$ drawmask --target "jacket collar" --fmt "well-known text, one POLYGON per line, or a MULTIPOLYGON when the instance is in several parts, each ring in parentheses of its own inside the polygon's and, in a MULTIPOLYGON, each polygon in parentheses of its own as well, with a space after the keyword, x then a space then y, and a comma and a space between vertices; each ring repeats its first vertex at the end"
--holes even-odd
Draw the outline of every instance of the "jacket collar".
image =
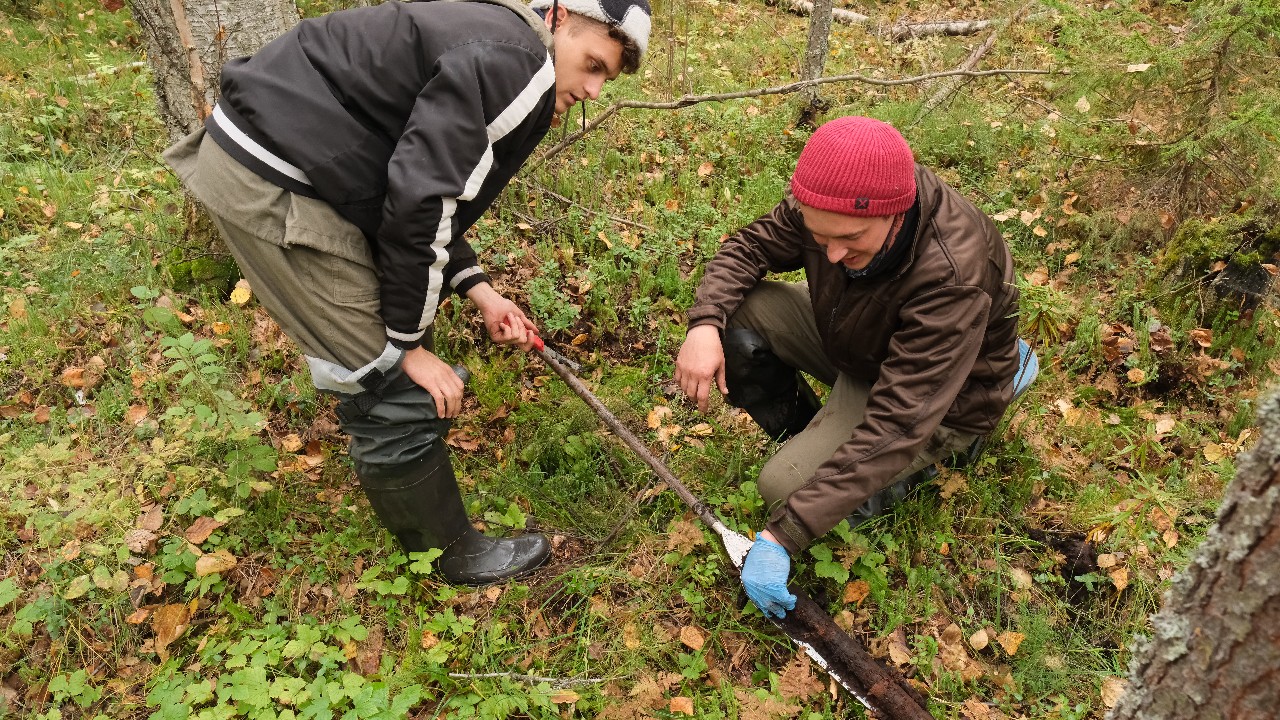
POLYGON ((508 9, 514 12, 535 31, 542 42, 549 52, 553 51, 553 38, 546 26, 545 20, 528 7, 525 3, 515 0, 445 0, 457 2, 478 2, 497 5, 508 9))

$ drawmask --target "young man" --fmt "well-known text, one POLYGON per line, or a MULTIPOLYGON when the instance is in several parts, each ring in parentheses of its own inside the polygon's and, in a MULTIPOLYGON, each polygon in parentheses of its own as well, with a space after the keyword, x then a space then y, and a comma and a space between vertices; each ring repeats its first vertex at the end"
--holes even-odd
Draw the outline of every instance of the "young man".
POLYGON ((527 159, 553 121, 577 102, 598 96, 605 81, 636 70, 648 40, 650 21, 647 0, 538 0, 529 8, 509 0, 469 2, 391 2, 305 20, 253 56, 230 61, 222 69, 220 100, 204 127, 170 148, 164 156, 208 210, 260 301, 306 355, 316 388, 339 395, 338 414, 358 477, 377 516, 408 551, 444 549, 437 565, 450 583, 490 583, 534 569, 549 557, 549 544, 541 534, 494 540, 475 531, 467 517, 443 440, 462 403, 463 380, 433 352, 432 326, 438 303, 450 291, 473 300, 493 341, 529 349, 537 328, 515 304, 495 291, 463 236, 527 159))
POLYGON ((748 555, 742 575, 749 597, 767 615, 781 617, 796 601, 786 588, 790 558, 848 516, 867 517, 904 496, 919 472, 945 456, 966 456, 981 437, 993 430, 1013 397, 1034 377, 1034 357, 1016 335, 1017 293, 1010 254, 993 221, 927 169, 915 164, 908 144, 893 127, 871 118, 843 117, 819 127, 801 152, 787 197, 768 214, 729 238, 708 265, 689 316, 690 328, 677 360, 676 380, 704 413, 713 383, 776 440, 793 436, 761 470, 758 486, 771 515, 748 555), (796 373, 801 369, 832 388, 824 408, 796 373), (805 269, 807 285, 762 281, 765 273, 805 269))

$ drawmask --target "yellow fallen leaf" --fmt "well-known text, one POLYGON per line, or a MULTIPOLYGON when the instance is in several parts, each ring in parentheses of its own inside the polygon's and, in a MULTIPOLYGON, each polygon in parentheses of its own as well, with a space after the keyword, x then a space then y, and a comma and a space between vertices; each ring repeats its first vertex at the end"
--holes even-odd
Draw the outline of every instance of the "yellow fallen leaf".
POLYGON ((281 439, 281 449, 286 452, 295 453, 304 447, 304 441, 296 434, 292 433, 281 439))
POLYGON ((233 568, 238 564, 238 560, 229 551, 221 549, 197 558, 195 570, 197 577, 203 577, 211 574, 224 572, 233 568))
POLYGON ((1224 459, 1227 455, 1221 443, 1209 443, 1203 449, 1203 453, 1206 459, 1211 463, 1217 463, 1224 459))
POLYGON ((220 335, 227 335, 231 330, 231 325, 225 322, 217 321, 212 324, 212 329, 215 334, 220 335))
POLYGON ((242 278, 237 283, 230 296, 231 303, 242 306, 248 302, 252 295, 251 289, 248 281, 242 278))
POLYGON ((1104 705, 1108 708, 1114 708, 1128 688, 1129 684, 1127 680, 1120 677, 1112 676, 1104 679, 1101 690, 1101 698, 1104 705))
POLYGON ((663 423, 665 419, 671 417, 672 413, 670 407, 663 405, 657 405, 648 414, 646 420, 647 424, 650 429, 658 429, 663 423))
POLYGON ((626 648, 630 650, 635 650, 641 647, 642 644, 638 627, 633 623, 627 623, 623 629, 623 643, 626 648))
POLYGON ((1005 651, 1008 655, 1012 656, 1016 654, 1020 645, 1025 639, 1025 635, 1021 633, 1010 631, 1006 631, 999 634, 996 639, 999 644, 1005 651))
POLYGON ((870 587, 868 582, 864 580, 857 580, 847 584, 843 593, 843 602, 860 604, 870 593, 870 587))
POLYGON ((566 689, 555 691, 548 699, 554 704, 575 704, 579 699, 579 695, 574 691, 566 689))
POLYGON ((1123 591, 1127 586, 1129 582, 1129 573, 1128 568, 1121 566, 1108 569, 1108 575, 1112 580, 1116 588, 1117 592, 1123 591))
POLYGON ((680 639, 683 644, 696 651, 701 650, 705 643, 705 637, 701 631, 696 627, 691 625, 685 625, 680 630, 680 639))
POLYGON ((155 649, 162 661, 167 660, 169 656, 167 648, 170 644, 184 633, 189 623, 191 610, 189 604, 166 604, 155 609, 151 619, 151 626, 155 636, 154 641, 155 649))
POLYGON ((684 696, 670 698, 669 707, 670 713, 678 713, 691 716, 695 713, 692 699, 684 696))

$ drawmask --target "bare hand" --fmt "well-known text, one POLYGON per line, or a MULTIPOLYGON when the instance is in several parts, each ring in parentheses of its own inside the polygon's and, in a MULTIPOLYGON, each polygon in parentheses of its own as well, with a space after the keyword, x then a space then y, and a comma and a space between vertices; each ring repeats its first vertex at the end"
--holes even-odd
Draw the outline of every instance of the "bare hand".
POLYGON ((538 333, 537 328, 516 304, 502 296, 487 283, 481 283, 468 290, 467 295, 477 306, 482 315, 487 331, 494 342, 503 345, 514 345, 525 351, 530 350, 538 333))
POLYGON ((710 325, 700 325, 689 330, 679 352, 676 363, 675 379, 687 396, 696 402, 699 412, 707 412, 710 391, 713 381, 723 395, 728 393, 725 377, 725 359, 718 328, 710 325))
POLYGON ((402 368, 413 381, 430 393, 435 403, 438 417, 446 419, 457 417, 461 412, 464 386, 463 381, 450 366, 433 353, 419 347, 405 352, 402 362, 402 368))

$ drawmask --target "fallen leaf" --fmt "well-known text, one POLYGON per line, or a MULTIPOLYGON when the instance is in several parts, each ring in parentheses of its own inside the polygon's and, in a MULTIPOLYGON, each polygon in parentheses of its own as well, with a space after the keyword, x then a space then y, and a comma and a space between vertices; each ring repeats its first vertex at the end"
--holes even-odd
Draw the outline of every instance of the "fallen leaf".
POLYGON ((579 699, 579 695, 574 691, 566 689, 562 689, 555 692, 549 696, 549 700, 554 704, 575 704, 579 699))
POLYGON ((1173 548, 1178 542, 1181 536, 1174 530, 1171 529, 1166 531, 1162 534, 1162 538, 1167 548, 1173 548))
POLYGON ((1222 444, 1218 443, 1209 443, 1203 449, 1203 453, 1206 459, 1211 463, 1217 463, 1223 460, 1228 455, 1224 449, 1222 444))
POLYGON ((1021 633, 1010 631, 1006 631, 999 634, 996 639, 998 643, 1005 651, 1008 655, 1012 656, 1016 654, 1020 645, 1025 640, 1025 635, 1021 633))
POLYGON ((197 577, 203 577, 212 574, 224 572, 233 568, 238 564, 238 559, 225 549, 220 549, 215 552, 203 555, 197 559, 195 570, 197 577))
POLYGON ((889 636, 888 650, 890 658, 895 665, 902 666, 910 663, 913 658, 907 645, 904 628, 900 627, 889 636))
POLYGON ((669 711, 672 713, 678 713, 691 716, 694 714, 694 706, 691 698, 683 696, 672 697, 669 703, 669 711))
POLYGON ((167 650, 168 646, 185 632, 189 623, 191 610, 189 604, 167 604, 156 608, 152 616, 151 626, 155 636, 154 641, 155 650, 162 661, 167 661, 169 654, 167 650))
POLYGON ((300 450, 304 447, 304 442, 296 433, 292 433, 281 439, 281 449, 287 452, 294 453, 300 450))
POLYGON ((1129 583, 1129 573, 1128 568, 1120 566, 1109 569, 1107 573, 1115 585, 1117 592, 1123 591, 1129 583))
POLYGON ((1140 73, 1146 71, 1152 67, 1152 63, 1138 63, 1134 64, 1128 64, 1126 67, 1126 73, 1140 73))
POLYGON ((433 632, 429 630, 423 630, 421 634, 420 645, 422 649, 430 649, 436 646, 440 641, 437 635, 433 632))
POLYGON ((1097 555, 1096 563, 1100 569, 1105 569, 1113 567, 1117 564, 1118 560, 1117 555, 1110 553, 1097 555))
POLYGON ((1013 586, 1020 589, 1030 589, 1033 585, 1033 579, 1029 572, 1020 568, 1014 567, 1009 570, 1013 586))
POLYGON ((966 490, 968 487, 967 477, 963 472, 947 469, 941 469, 934 483, 938 485, 940 489, 940 496, 944 499, 948 499, 957 493, 966 490))
POLYGON ((149 410, 146 405, 132 405, 125 411, 124 420, 126 426, 138 426, 145 420, 148 414, 149 410))
POLYGON ((150 617, 154 608, 150 606, 145 606, 137 609, 135 611, 125 618, 126 623, 136 625, 143 623, 150 617))
POLYGON ((981 650, 987 647, 990 641, 986 629, 980 629, 969 637, 968 641, 971 647, 976 650, 981 650))
POLYGON ((1082 95, 1078 101, 1076 102, 1074 106, 1077 111, 1083 113, 1087 113, 1091 109, 1091 105, 1086 96, 1082 95))
POLYGON ((40 405, 35 408, 33 414, 33 420, 38 424, 45 424, 51 419, 51 408, 46 405, 40 405))
POLYGON ((669 406, 659 405, 653 408, 648 414, 646 420, 648 427, 655 430, 662 426, 664 420, 672 416, 672 411, 669 406))
POLYGON ((706 639, 702 632, 696 627, 691 625, 686 625, 680 628, 679 640, 686 646, 696 651, 702 650, 706 639))
POLYGON ((1114 708, 1129 687, 1127 679, 1114 676, 1110 676, 1103 681, 1101 692, 1101 698, 1104 705, 1108 708, 1114 708))
POLYGON ((779 677, 779 691, 785 698, 800 700, 805 700, 816 695, 820 695, 824 689, 824 683, 812 674, 810 657, 804 652, 800 652, 784 669, 779 677))
POLYGON ((236 284, 230 295, 230 301, 234 304, 241 306, 245 305, 250 299, 252 295, 251 287, 247 279, 241 278, 236 284))
POLYGON ((1140 384, 1144 382, 1146 378, 1146 374, 1141 368, 1132 368, 1127 372, 1126 376, 1131 383, 1140 384))
POLYGON ((734 688, 734 694, 739 706, 739 720, 777 720, 783 718, 793 718, 801 711, 800 706, 789 703, 771 696, 759 697, 753 692, 740 688, 734 688))
POLYGON ((72 388, 84 388, 84 368, 74 366, 65 368, 61 374, 61 381, 63 385, 72 388))
POLYGON ((852 603, 859 605, 870 594, 870 587, 868 582, 864 580, 857 580, 846 584, 843 594, 843 602, 847 604, 852 603))
POLYGON ((623 635, 623 643, 626 648, 630 650, 636 650, 642 646, 639 629, 634 623, 627 623, 623 628, 622 637, 623 635))
POLYGON ((1190 330, 1189 336, 1196 344, 1202 348, 1209 348, 1212 344, 1213 334, 1211 329, 1201 328, 1190 330))
POLYGON ((86 574, 75 577, 67 586, 62 595, 63 599, 72 600, 82 597, 91 589, 92 585, 91 578, 86 574))
POLYGON ((212 324, 212 331, 217 335, 225 335, 231 332, 232 326, 225 322, 217 321, 212 324))
POLYGON ((714 164, 708 161, 700 164, 697 170, 698 177, 706 178, 714 172, 714 164))
POLYGON ((668 538, 667 549, 677 551, 684 555, 690 554, 694 547, 705 542, 701 528, 691 521, 683 519, 674 520, 668 530, 668 538))
POLYGON ((149 555, 154 553, 156 549, 157 536, 154 532, 141 528, 131 530, 125 533, 124 540, 126 547, 133 553, 149 555))
POLYGON ((140 516, 135 524, 137 528, 154 532, 158 531, 163 526, 163 506, 157 504, 153 504, 148 506, 140 516))
POLYGON ((27 316, 27 310, 24 296, 19 295, 15 299, 11 301, 8 307, 9 316, 15 319, 25 319, 27 316))
POLYGON ((197 518, 193 524, 187 528, 184 534, 185 538, 194 545, 199 545, 206 541, 213 532, 226 524, 213 519, 215 518, 201 516, 197 518))
POLYGON ((379 672, 383 653, 384 634, 381 626, 376 625, 368 630, 365 640, 359 643, 358 650, 354 662, 355 668, 361 675, 368 676, 379 672))

